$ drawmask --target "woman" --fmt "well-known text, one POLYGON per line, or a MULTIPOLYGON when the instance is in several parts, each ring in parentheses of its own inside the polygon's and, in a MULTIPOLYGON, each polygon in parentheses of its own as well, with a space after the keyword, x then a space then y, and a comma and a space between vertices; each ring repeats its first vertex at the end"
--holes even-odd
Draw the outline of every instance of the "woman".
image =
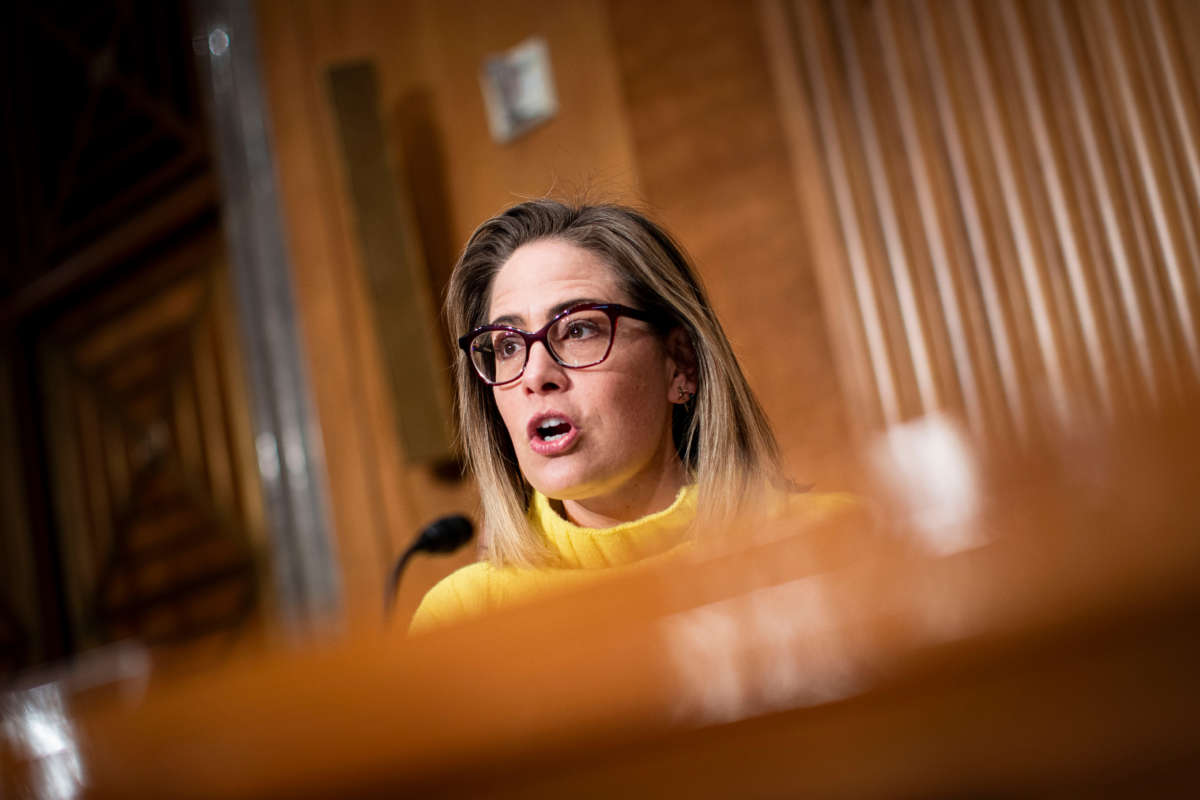
POLYGON ((473 234, 452 274, 444 311, 463 351, 455 366, 461 446, 480 487, 483 509, 483 560, 454 573, 428 592, 413 620, 414 631, 474 615, 600 569, 623 566, 684 547, 698 522, 716 524, 758 509, 785 490, 774 436, 740 369, 694 271, 671 236, 636 211, 615 205, 569 206, 549 199, 522 203, 483 223, 473 234))

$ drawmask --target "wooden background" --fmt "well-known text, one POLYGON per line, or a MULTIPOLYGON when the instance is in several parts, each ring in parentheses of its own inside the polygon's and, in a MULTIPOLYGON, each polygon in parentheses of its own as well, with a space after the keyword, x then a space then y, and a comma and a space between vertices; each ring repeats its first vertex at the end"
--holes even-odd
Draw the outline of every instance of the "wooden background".
POLYGON ((1144 2, 833 2, 765 3, 776 75, 815 248, 843 379, 859 418, 877 427, 941 409, 956 411, 979 438, 1029 440, 1048 428, 1088 424, 1151 410, 1186 394, 1200 377, 1197 320, 1200 304, 1200 93, 1200 8, 1195 3, 1151 0, 1144 2))

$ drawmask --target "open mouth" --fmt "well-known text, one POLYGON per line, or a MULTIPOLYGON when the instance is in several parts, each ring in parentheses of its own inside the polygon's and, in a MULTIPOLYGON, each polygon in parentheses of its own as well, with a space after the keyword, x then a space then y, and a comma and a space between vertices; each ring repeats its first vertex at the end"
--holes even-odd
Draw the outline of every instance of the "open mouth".
POLYGON ((555 417, 551 417, 540 422, 535 429, 535 436, 542 441, 547 443, 557 441, 565 437, 571 431, 571 424, 563 419, 555 417))
POLYGON ((543 456, 555 456, 563 454, 573 449, 581 432, 569 417, 559 413, 550 412, 531 420, 528 427, 529 445, 533 452, 543 456))

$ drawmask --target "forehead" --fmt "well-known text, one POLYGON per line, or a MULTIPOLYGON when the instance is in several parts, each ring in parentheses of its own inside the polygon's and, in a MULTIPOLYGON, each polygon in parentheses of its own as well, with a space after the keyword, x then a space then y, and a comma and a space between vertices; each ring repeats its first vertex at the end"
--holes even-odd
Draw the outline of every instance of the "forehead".
POLYGON ((524 245, 517 249, 496 274, 491 287, 488 318, 494 320, 501 317, 514 318, 529 323, 545 318, 547 310, 571 300, 590 301, 629 302, 615 271, 595 253, 563 240, 547 239, 524 245))

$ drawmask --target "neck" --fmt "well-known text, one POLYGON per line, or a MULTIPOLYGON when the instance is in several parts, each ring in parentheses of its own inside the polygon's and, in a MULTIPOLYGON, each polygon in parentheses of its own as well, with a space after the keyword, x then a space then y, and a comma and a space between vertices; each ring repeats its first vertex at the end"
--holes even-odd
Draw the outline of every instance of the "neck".
POLYGON ((617 490, 603 495, 577 500, 562 500, 566 518, 578 526, 590 528, 606 528, 641 518, 664 509, 672 504, 686 481, 686 474, 682 465, 672 449, 662 463, 647 474, 626 482, 617 490))

